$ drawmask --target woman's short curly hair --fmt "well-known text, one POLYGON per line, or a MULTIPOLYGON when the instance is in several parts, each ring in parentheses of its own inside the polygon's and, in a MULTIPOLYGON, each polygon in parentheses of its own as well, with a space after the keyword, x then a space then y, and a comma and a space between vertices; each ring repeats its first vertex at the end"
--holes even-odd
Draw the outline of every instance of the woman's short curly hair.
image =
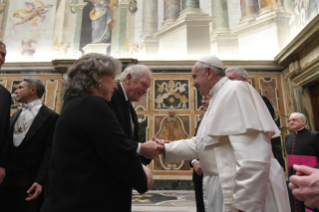
POLYGON ((78 96, 82 94, 80 93, 86 92, 91 93, 94 89, 101 81, 101 76, 110 76, 114 77, 122 72, 122 65, 120 61, 108 56, 100 54, 95 53, 91 53, 83 56, 76 61, 68 70, 67 75, 67 79, 64 83, 64 92, 63 99, 65 100, 73 96, 78 96))

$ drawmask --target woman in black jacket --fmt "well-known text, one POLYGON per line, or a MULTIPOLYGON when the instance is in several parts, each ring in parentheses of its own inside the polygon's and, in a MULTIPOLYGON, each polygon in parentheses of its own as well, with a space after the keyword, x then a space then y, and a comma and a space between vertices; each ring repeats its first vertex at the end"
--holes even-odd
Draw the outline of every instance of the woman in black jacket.
POLYGON ((113 58, 99 54, 88 54, 79 59, 68 71, 68 78, 65 83, 64 104, 55 131, 49 175, 49 193, 40 212, 90 212, 99 211, 126 212, 131 211, 131 203, 132 187, 141 193, 148 191, 147 175, 150 171, 142 165, 136 152, 138 143, 131 140, 127 137, 117 119, 109 103, 113 93, 117 88, 113 78, 121 71, 121 63, 113 58))

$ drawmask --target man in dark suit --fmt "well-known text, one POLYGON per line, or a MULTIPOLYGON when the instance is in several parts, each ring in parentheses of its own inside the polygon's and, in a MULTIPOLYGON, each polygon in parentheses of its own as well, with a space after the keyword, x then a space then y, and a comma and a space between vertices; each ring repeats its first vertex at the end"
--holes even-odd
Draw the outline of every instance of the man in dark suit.
MULTIPOLYGON (((151 81, 151 73, 149 69, 144 65, 130 65, 122 72, 120 80, 121 82, 117 84, 118 89, 114 93, 110 103, 113 107, 113 109, 116 114, 119 121, 128 137, 133 140, 137 142, 142 142, 139 137, 139 125, 136 112, 130 102, 137 102, 141 97, 147 93, 147 89, 150 87, 151 81)), ((146 165, 150 163, 150 160, 140 155, 141 162, 146 165)))
MULTIPOLYGON (((199 159, 194 159, 190 161, 190 166, 194 168, 193 175, 193 179, 195 191, 196 203, 197 212, 205 212, 204 200, 203 195, 203 173, 199 159)), ((205 112, 207 109, 209 104, 209 100, 210 100, 209 96, 202 96, 202 104, 205 112)), ((199 128, 201 121, 198 121, 195 133, 194 137, 195 136, 196 136, 198 128, 199 128)))
MULTIPOLYGON (((239 67, 231 67, 225 70, 226 73, 226 76, 231 80, 237 80, 247 82, 248 80, 248 75, 247 71, 243 68, 239 67)), ((275 117, 275 114, 274 109, 268 98, 265 96, 261 95, 261 96, 267 107, 269 112, 274 120, 275 117)))
MULTIPOLYGON (((286 142, 286 147, 288 158, 288 178, 297 173, 293 168, 293 165, 302 165, 319 168, 318 160, 319 162, 319 132, 314 131, 310 131, 305 128, 306 120, 305 116, 301 113, 292 113, 289 118, 289 123, 290 127, 294 132, 286 136, 285 140, 286 142)), ((296 212, 301 212, 305 211, 305 206, 304 202, 299 200, 295 197, 293 195, 291 190, 288 190, 289 198, 290 199, 291 211, 296 212)), ((315 211, 319 211, 319 210, 312 210, 315 211)))
POLYGON ((17 111, 12 117, 9 130, 9 139, 5 142, 2 153, 4 160, 4 167, 6 171, 6 176, 0 187, 0 204, 1 212, 34 212, 39 210, 43 200, 43 194, 42 189, 48 177, 48 167, 51 154, 53 136, 58 115, 53 111, 41 103, 41 98, 45 92, 45 88, 43 84, 40 80, 32 79, 24 79, 19 85, 18 89, 14 92, 17 96, 17 101, 23 103, 23 108, 17 111))
MULTIPOLYGON (((8 139, 9 126, 10 122, 10 115, 11 99, 11 95, 9 91, 4 87, 0 84, 0 152, 1 154, 2 147, 4 143, 4 141, 8 139)), ((0 70, 5 61, 6 52, 6 48, 5 44, 1 41, 0 42, 0 70)), ((2 164, 4 163, 0 153, 0 184, 2 182, 6 174, 2 164)))

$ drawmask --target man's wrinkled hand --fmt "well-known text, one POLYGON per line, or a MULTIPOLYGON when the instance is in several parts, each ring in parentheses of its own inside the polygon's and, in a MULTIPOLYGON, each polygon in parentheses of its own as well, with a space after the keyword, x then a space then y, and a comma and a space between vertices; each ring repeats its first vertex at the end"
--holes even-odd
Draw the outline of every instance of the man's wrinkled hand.
POLYGON ((290 184, 289 182, 289 187, 292 191, 292 193, 295 197, 304 202, 307 207, 319 209, 319 170, 317 169, 305 166, 294 165, 293 168, 295 171, 299 172, 299 175, 294 175, 289 178, 290 184))
POLYGON ((1 184, 6 174, 5 169, 1 167, 0 168, 0 184, 1 184))
POLYGON ((42 191, 42 186, 39 184, 35 182, 30 188, 27 192, 29 194, 27 198, 25 199, 28 201, 32 200, 37 198, 42 191), (31 193, 34 189, 34 193, 32 195, 31 193))
POLYGON ((203 176, 203 173, 200 161, 194 161, 192 165, 193 165, 194 170, 196 173, 196 174, 201 176, 202 174, 203 176))
POLYGON ((154 181, 153 180, 153 175, 150 169, 144 165, 142 165, 147 178, 147 183, 148 187, 147 191, 151 189, 153 185, 154 181))
POLYGON ((158 155, 159 154, 158 149, 158 145, 155 141, 151 140, 148 141, 144 143, 141 143, 140 155, 142 155, 147 158, 150 159, 155 159, 158 155))
POLYGON ((161 145, 164 145, 169 143, 172 141, 161 139, 160 139, 153 137, 152 140, 161 145))

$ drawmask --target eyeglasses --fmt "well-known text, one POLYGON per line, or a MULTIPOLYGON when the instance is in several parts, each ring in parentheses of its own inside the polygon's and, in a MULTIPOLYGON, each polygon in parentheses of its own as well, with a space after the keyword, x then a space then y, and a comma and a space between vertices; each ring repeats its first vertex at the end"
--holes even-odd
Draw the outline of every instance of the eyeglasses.
POLYGON ((289 119, 288 122, 289 123, 293 121, 294 122, 298 120, 299 119, 289 119))

